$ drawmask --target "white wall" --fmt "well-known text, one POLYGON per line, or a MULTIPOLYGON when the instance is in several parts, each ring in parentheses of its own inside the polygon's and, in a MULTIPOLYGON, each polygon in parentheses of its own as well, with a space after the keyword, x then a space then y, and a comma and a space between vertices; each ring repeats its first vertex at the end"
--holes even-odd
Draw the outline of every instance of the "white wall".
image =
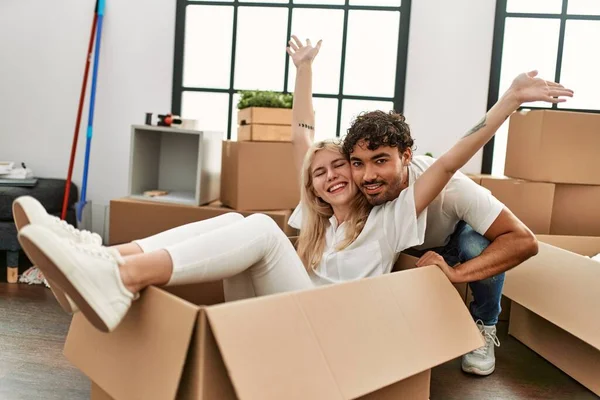
MULTIPOLYGON (((41 177, 66 178, 95 0, 9 0, 0 2, 0 159, 26 162, 41 177)), ((107 0, 102 38, 94 123, 94 133, 90 163, 87 198, 94 203, 94 230, 103 231, 103 212, 110 199, 126 195, 129 152, 130 124, 143 123, 145 112, 170 112, 176 0, 138 0, 116 1, 107 0)), ((81 190, 88 109, 86 102, 83 115, 73 180, 81 190)), ((91 81, 88 85, 87 99, 91 88, 91 81)))
MULTIPOLYGON (((93 11, 94 0, 57 0, 53 2, 30 0, 4 0, 0 4, 0 158, 26 162, 38 176, 66 178, 73 131, 93 11)), ((130 124, 143 123, 145 112, 170 112, 176 0, 140 0, 108 1, 102 40, 93 141, 87 198, 96 204, 94 230, 103 231, 103 212, 110 199, 126 195, 127 187, 130 124)), ((437 156, 451 147, 454 142, 480 119, 486 109, 495 5, 495 0, 413 0, 410 31, 405 110, 418 146, 417 153, 431 152, 437 156)), ((77 186, 81 185, 87 115, 86 103, 73 179, 77 186)), ((467 172, 480 172, 481 152, 463 170, 467 172)))
MULTIPOLYGON (((486 112, 495 11, 495 0, 412 0, 412 6, 404 110, 412 131, 417 149, 416 154, 432 153, 437 157, 447 150, 465 133, 480 120, 486 112)), ((479 173, 481 169, 482 150, 461 171, 466 172, 479 173)))

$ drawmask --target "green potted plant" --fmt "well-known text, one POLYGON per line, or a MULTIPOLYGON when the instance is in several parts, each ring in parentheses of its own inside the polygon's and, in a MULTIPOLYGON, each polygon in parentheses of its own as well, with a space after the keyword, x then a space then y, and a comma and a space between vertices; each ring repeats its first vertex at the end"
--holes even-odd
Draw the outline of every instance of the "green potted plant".
POLYGON ((240 91, 241 96, 237 105, 238 111, 238 141, 291 141, 291 136, 292 111, 293 95, 271 91, 256 91, 240 91))

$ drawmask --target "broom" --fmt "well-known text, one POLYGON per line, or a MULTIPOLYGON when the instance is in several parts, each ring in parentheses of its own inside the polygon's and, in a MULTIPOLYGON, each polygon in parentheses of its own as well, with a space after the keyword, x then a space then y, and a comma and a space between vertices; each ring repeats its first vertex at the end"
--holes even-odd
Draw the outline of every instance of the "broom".
POLYGON ((81 197, 76 210, 77 212, 77 221, 81 222, 84 209, 86 205, 87 185, 88 175, 91 144, 93 133, 93 124, 95 101, 98 69, 103 21, 105 5, 105 0, 98 0, 97 19, 97 26, 95 56, 92 77, 92 84, 90 102, 88 123, 86 139, 86 145, 83 176, 81 197))
POLYGON ((73 170, 78 139, 78 133, 81 121, 84 101, 84 97, 86 92, 89 70, 90 63, 91 63, 93 47, 97 22, 98 4, 98 0, 96 1, 93 20, 87 54, 84 74, 80 96, 74 132, 69 165, 63 200, 61 215, 61 219, 65 220, 67 211, 73 170))

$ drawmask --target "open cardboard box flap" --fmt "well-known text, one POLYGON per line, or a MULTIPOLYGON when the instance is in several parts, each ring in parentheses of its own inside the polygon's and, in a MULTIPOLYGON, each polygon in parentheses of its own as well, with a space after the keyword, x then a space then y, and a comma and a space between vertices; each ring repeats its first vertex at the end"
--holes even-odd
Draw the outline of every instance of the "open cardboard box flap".
POLYGON ((582 310, 600 310, 600 263, 589 258, 564 249, 569 248, 586 254, 593 255, 600 253, 600 238, 584 238, 549 236, 539 235, 539 253, 515 268, 507 272, 503 291, 504 295, 595 348, 600 350, 600 318, 590 318, 590 314, 582 310), (545 240, 554 244, 549 244, 545 240))
MULTIPOLYGON (((145 398, 175 399, 180 383, 197 387, 204 383, 183 370, 190 371, 189 363, 199 363, 208 367, 224 364, 222 376, 230 380, 238 398, 283 399, 293 398, 354 399, 413 376, 484 345, 483 339, 458 293, 439 269, 432 266, 304 291, 267 296, 205 307, 200 307, 158 288, 151 287, 146 290, 117 329, 108 335, 97 331, 81 316, 74 316, 65 347, 66 357, 110 396, 116 399, 145 398), (205 337, 215 341, 214 352, 221 362, 192 360, 210 352, 206 344, 201 352, 195 342, 205 337), (201 329, 207 317, 209 328, 201 329)), ((193 292, 180 290, 180 295, 193 292)))

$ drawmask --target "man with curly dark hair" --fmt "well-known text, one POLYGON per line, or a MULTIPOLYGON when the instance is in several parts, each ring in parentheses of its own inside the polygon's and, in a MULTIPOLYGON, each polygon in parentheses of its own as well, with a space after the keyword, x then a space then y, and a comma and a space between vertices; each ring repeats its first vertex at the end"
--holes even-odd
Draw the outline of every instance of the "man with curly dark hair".
MULTIPOLYGON (((457 170, 442 192, 428 207, 427 224, 424 244, 412 249, 412 254, 420 257, 417 266, 438 265, 453 283, 468 282, 474 298, 469 307, 472 316, 477 323, 486 341, 486 345, 462 357, 462 368, 465 372, 481 375, 490 375, 495 369, 494 344, 499 345, 495 328, 501 309, 500 305, 505 271, 519 264, 537 253, 537 241, 531 231, 509 210, 488 191, 457 170)), ((413 140, 410 129, 403 115, 395 112, 372 111, 359 115, 353 122, 344 139, 343 148, 351 163, 353 180, 372 205, 379 205, 398 197, 401 191, 409 186, 435 162, 434 158, 426 156, 413 156, 413 140)), ((466 134, 470 135, 485 126, 485 117, 466 134)))

